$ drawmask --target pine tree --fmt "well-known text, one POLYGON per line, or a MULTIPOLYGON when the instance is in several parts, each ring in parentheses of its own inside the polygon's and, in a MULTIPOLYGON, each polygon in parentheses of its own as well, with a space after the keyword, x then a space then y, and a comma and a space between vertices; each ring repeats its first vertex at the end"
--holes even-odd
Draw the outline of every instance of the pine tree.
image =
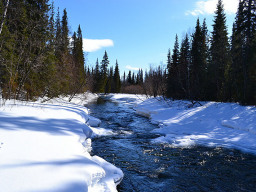
POLYGON ((188 36, 188 34, 187 33, 181 44, 180 53, 179 63, 178 70, 178 76, 179 94, 180 92, 179 98, 189 98, 190 95, 189 90, 189 68, 191 60, 190 49, 190 44, 188 36))
POLYGON ((229 98, 230 96, 231 101, 238 101, 242 98, 243 76, 243 49, 244 35, 242 31, 243 31, 243 5, 241 1, 240 0, 239 6, 234 24, 233 23, 232 39, 231 43, 232 43, 231 49, 232 59, 232 65, 228 71, 228 77, 227 75, 226 80, 230 85, 231 83, 230 93, 231 91, 229 98))
POLYGON ((55 54, 58 60, 60 61, 61 57, 61 44, 62 40, 61 35, 61 26, 60 15, 59 8, 58 8, 56 17, 55 28, 56 33, 55 38, 55 54))
POLYGON ((79 70, 79 81, 80 83, 84 83, 85 79, 84 68, 85 63, 84 58, 83 46, 83 42, 82 31, 80 25, 79 26, 77 32, 77 54, 76 56, 77 66, 79 70))
POLYGON ((100 86, 99 90, 102 94, 103 93, 105 92, 106 82, 107 84, 108 72, 108 68, 109 62, 107 52, 105 51, 102 62, 101 63, 100 69, 101 71, 100 86))
POLYGON ((206 72, 205 47, 204 42, 205 44, 204 38, 205 40, 204 34, 198 18, 194 34, 192 36, 191 57, 191 63, 189 71, 190 93, 190 99, 195 100, 204 100, 205 98, 206 90, 205 92, 206 86, 205 88, 206 76, 206 72))
POLYGON ((74 32, 72 38, 72 54, 74 58, 75 59, 76 59, 77 49, 77 34, 78 33, 74 32))
POLYGON ((94 85, 93 92, 98 93, 100 92, 100 77, 101 79, 100 72, 100 68, 98 58, 97 59, 94 72, 94 85))
POLYGON ((52 0, 52 3, 50 7, 50 12, 49 27, 49 31, 50 35, 49 40, 50 46, 54 51, 55 41, 56 41, 55 38, 56 31, 55 24, 55 12, 54 7, 54 3, 52 0))
MULTIPOLYGON (((179 62, 179 50, 178 35, 176 35, 175 40, 175 41, 172 58, 171 65, 170 63, 166 65, 170 65, 168 67, 168 71, 167 88, 167 97, 172 97, 174 99, 178 97, 178 94, 177 89, 178 91, 177 82, 177 70, 179 62)), ((168 60, 167 62, 170 62, 170 51, 169 51, 167 56, 168 60)))
POLYGON ((232 64, 230 68, 229 73, 230 82, 233 82, 231 87, 232 93, 231 92, 232 97, 235 101, 239 101, 244 104, 255 104, 256 100, 255 93, 256 74, 255 69, 255 48, 256 14, 256 5, 255 1, 249 0, 242 0, 239 4, 238 12, 237 13, 235 22, 233 26, 232 43, 232 64))
POLYGON ((126 84, 126 74, 124 70, 123 78, 123 82, 121 83, 126 84))
POLYGON ((127 76, 127 82, 130 86, 132 83, 132 75, 130 69, 127 76))
POLYGON ((118 62, 116 59, 116 63, 114 73, 114 78, 113 76, 114 80, 114 91, 112 92, 116 93, 120 93, 121 87, 120 73, 119 72, 118 62))
POLYGON ((140 79, 140 84, 143 84, 144 80, 143 75, 143 71, 144 70, 140 69, 140 76, 139 81, 140 79))
POLYGON ((131 84, 134 85, 135 83, 135 73, 134 72, 132 73, 131 84))
POLYGON ((110 67, 110 68, 108 72, 108 76, 106 85, 105 90, 105 94, 108 93, 110 93, 113 89, 112 90, 113 80, 113 67, 110 67))
POLYGON ((231 60, 229 52, 230 52, 230 47, 228 39, 228 34, 226 24, 226 17, 224 11, 223 3, 222 0, 219 0, 217 5, 217 9, 215 12, 215 17, 213 27, 212 38, 211 47, 210 52, 211 50, 211 57, 212 59, 209 66, 210 78, 211 76, 210 83, 211 91, 209 95, 212 95, 212 99, 216 99, 220 100, 223 96, 224 95, 223 91, 224 78, 225 70, 230 63, 231 60))
MULTIPOLYGON (((79 26, 76 34, 76 32, 75 31, 72 37, 72 53, 75 66, 74 73, 76 74, 74 74, 76 78, 75 80, 78 85, 80 86, 84 84, 85 82, 85 75, 84 70, 85 72, 84 65, 84 59, 83 46, 83 42, 82 33, 80 25, 79 26)), ((81 89, 80 91, 82 91, 81 89)))
POLYGON ((61 50, 63 53, 64 54, 68 54, 69 50, 69 35, 68 20, 67 13, 66 9, 64 9, 62 18, 61 23, 61 50))
POLYGON ((171 67, 171 53, 170 49, 168 49, 167 60, 167 68, 170 69, 171 67))

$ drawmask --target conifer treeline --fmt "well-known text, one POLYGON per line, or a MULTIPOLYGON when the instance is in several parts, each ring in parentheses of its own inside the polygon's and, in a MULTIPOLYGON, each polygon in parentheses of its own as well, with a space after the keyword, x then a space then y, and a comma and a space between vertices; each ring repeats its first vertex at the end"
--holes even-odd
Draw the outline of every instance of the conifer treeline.
MULTIPOLYGON (((75 92, 82 92, 85 87, 84 57, 82 35, 81 27, 79 25, 77 32, 75 32, 70 40, 70 31, 68 25, 68 18, 66 8, 63 12, 62 17, 58 9, 56 15, 53 3, 50 5, 48 0, 39 0, 35 1, 27 0, 11 0, 8 6, 8 10, 6 16, 3 21, 3 29, 0 35, 0 84, 3 98, 28 99, 32 99, 36 96, 42 96, 46 95, 49 97, 57 96, 60 94, 72 94, 75 92)), ((7 1, 0 1, 0 10, 1 16, 5 9, 7 1)))
MULTIPOLYGON (((232 101, 248 104, 256 104, 255 88, 256 84, 256 4, 254 0, 240 0, 239 7, 233 27, 233 32, 231 38, 228 37, 225 14, 222 0, 219 0, 214 18, 213 31, 209 34, 205 19, 202 24, 198 18, 194 32, 190 37, 187 33, 179 45, 178 35, 176 35, 173 51, 169 50, 167 56, 167 68, 162 67, 152 68, 144 73, 141 68, 136 75, 130 71, 121 78, 117 60, 114 68, 109 66, 108 55, 106 51, 101 62, 97 59, 95 67, 85 69, 82 32, 80 25, 70 40, 67 11, 63 10, 62 17, 58 9, 56 14, 53 3, 49 5, 48 0, 32 1, 28 0, 13 0, 9 2, 8 13, 3 18, 4 23, 0 37, 0 84, 3 98, 32 99, 36 96, 45 96, 51 97, 63 94, 73 94, 87 90, 97 93, 138 93, 156 96, 163 95, 173 99, 232 101)), ((5 13, 7 0, 0 2, 0 13, 5 13)))
POLYGON ((86 73, 87 79, 87 89, 95 93, 120 93, 121 87, 120 73, 118 63, 118 61, 116 61, 115 69, 113 69, 113 67, 108 68, 109 64, 109 61, 107 52, 105 51, 103 58, 100 64, 99 63, 98 58, 95 65, 95 68, 89 69, 91 68, 88 68, 86 73))
POLYGON ((167 88, 166 95, 174 99, 206 100, 225 101, 233 101, 240 102, 244 104, 256 104, 256 95, 255 91, 256 85, 256 3, 252 0, 241 0, 239 6, 234 25, 231 39, 229 41, 226 23, 226 17, 224 11, 222 0, 219 0, 215 14, 212 34, 210 36, 206 26, 205 19, 201 26, 198 18, 195 30, 190 40, 187 34, 181 43, 181 48, 179 48, 178 37, 177 35, 172 53, 169 50, 167 58, 167 88))

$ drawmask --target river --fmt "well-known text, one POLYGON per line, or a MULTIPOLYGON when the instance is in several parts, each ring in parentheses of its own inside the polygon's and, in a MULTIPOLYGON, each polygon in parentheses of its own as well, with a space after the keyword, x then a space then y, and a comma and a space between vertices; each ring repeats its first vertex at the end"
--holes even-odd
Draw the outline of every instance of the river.
POLYGON ((90 110, 92 116, 99 118, 102 122, 101 127, 112 130, 117 134, 110 136, 94 138, 92 142, 92 155, 97 155, 120 168, 124 173, 124 179, 118 187, 118 192, 148 192, 155 191, 164 192, 189 191, 193 192, 198 191, 216 191, 220 192, 237 191, 256 191, 256 156, 250 154, 246 154, 236 150, 221 148, 210 148, 201 146, 197 146, 189 148, 174 148, 170 145, 166 144, 154 144, 149 142, 160 135, 150 132, 154 129, 158 129, 157 125, 153 125, 147 118, 137 115, 130 105, 112 102, 106 97, 100 97, 97 102, 86 105, 90 110))

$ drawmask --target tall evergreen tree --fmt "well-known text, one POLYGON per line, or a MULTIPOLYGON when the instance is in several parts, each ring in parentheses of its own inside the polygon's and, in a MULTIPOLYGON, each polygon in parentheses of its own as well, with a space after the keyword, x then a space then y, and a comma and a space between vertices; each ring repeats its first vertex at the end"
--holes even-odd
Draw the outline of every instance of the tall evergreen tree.
POLYGON ((54 8, 54 4, 53 0, 50 7, 50 11, 49 26, 49 31, 50 35, 49 42, 50 46, 54 51, 55 41, 55 36, 56 32, 55 23, 55 12, 54 8))
POLYGON ((190 95, 189 90, 189 66, 191 61, 190 48, 190 44, 188 35, 187 33, 181 44, 180 53, 179 63, 178 70, 178 82, 179 94, 179 98, 189 98, 190 95))
POLYGON ((83 83, 85 80, 85 72, 84 74, 85 66, 85 62, 83 48, 83 40, 82 31, 80 25, 79 26, 77 32, 78 41, 77 46, 78 50, 77 51, 77 60, 79 71, 79 79, 80 83, 83 83))
POLYGON ((232 43, 232 64, 229 71, 230 77, 232 84, 232 88, 231 86, 232 94, 231 92, 232 97, 235 101, 239 101, 245 104, 252 104, 256 102, 255 89, 256 77, 255 79, 256 74, 255 69, 255 50, 256 45, 254 39, 255 39, 256 23, 256 5, 255 1, 249 0, 241 0, 239 4, 238 12, 237 13, 235 22, 233 26, 232 43))
POLYGON ((60 60, 61 56, 61 44, 62 40, 61 33, 61 26, 60 15, 59 6, 58 8, 56 18, 55 25, 55 29, 56 33, 55 38, 55 54, 58 60, 60 60))
POLYGON ((130 86, 132 83, 132 75, 130 69, 127 76, 127 82, 130 86))
POLYGON ((131 84, 134 85, 135 83, 135 73, 133 71, 132 75, 131 84))
POLYGON ((232 65, 228 71, 228 75, 226 78, 226 82, 227 80, 230 85, 231 83, 230 92, 231 92, 229 96, 232 102, 233 101, 238 101, 242 98, 243 86, 243 65, 244 67, 243 61, 244 63, 243 54, 243 44, 244 40, 243 23, 243 5, 241 1, 240 0, 239 6, 233 27, 232 39, 231 43, 232 43, 231 49, 232 61, 232 65))
POLYGON ((109 71, 108 69, 108 76, 106 85, 105 90, 105 94, 108 93, 110 93, 113 89, 112 90, 113 82, 113 67, 110 67, 109 71))
POLYGON ((114 91, 112 92, 116 93, 119 93, 121 89, 121 83, 119 69, 118 65, 118 61, 116 59, 116 63, 114 73, 114 78, 113 76, 114 80, 114 91))
MULTIPOLYGON (((168 71, 167 88, 167 95, 168 97, 177 98, 178 93, 177 92, 178 87, 177 86, 177 69, 179 62, 179 48, 178 35, 176 35, 175 40, 173 52, 172 57, 171 64, 169 64, 168 71)), ((168 58, 167 62, 170 62, 170 52, 169 50, 167 57, 168 58)))
POLYGON ((123 82, 121 83, 126 84, 126 74, 124 70, 123 78, 123 82))
POLYGON ((93 92, 98 93, 100 92, 100 82, 101 78, 100 73, 100 68, 98 58, 97 59, 94 72, 94 84, 93 88, 94 86, 93 92))
POLYGON ((211 57, 212 59, 210 63, 209 70, 211 76, 210 83, 211 91, 209 95, 213 96, 212 99, 216 99, 220 100, 225 95, 223 92, 224 76, 226 67, 230 64, 231 60, 230 55, 230 47, 228 39, 228 34, 226 24, 226 16, 224 12, 224 8, 222 0, 218 0, 217 8, 215 12, 215 17, 213 27, 212 38, 211 47, 210 52, 211 50, 211 57))
POLYGON ((103 93, 105 92, 106 82, 107 84, 108 72, 108 68, 109 62, 107 52, 105 51, 101 64, 100 68, 101 72, 100 86, 99 90, 102 94, 103 93))
POLYGON ((77 81, 76 83, 80 85, 85 83, 85 75, 84 70, 85 72, 84 63, 84 59, 83 44, 83 40, 82 33, 80 25, 79 26, 77 32, 78 33, 74 32, 73 38, 72 36, 73 42, 72 53, 75 65, 75 74, 77 81))
POLYGON ((205 85, 206 79, 206 72, 205 47, 204 42, 205 44, 204 38, 205 40, 204 34, 198 18, 194 34, 192 36, 191 57, 191 63, 189 72, 190 72, 189 76, 190 80, 190 93, 191 99, 198 100, 204 100, 205 98, 206 93, 205 89, 206 89, 205 85))
POLYGON ((67 13, 66 9, 64 9, 62 18, 61 23, 61 50, 64 54, 68 54, 69 50, 69 35, 68 20, 67 13))

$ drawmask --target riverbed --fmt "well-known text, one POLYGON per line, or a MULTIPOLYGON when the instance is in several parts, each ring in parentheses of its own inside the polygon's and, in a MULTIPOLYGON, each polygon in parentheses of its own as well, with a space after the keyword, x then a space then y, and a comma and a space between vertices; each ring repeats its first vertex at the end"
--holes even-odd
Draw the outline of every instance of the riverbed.
POLYGON ((124 104, 113 102, 108 97, 100 97, 97 102, 86 105, 90 110, 91 115, 102 120, 101 128, 113 130, 115 134, 110 136, 94 138, 92 142, 93 154, 101 157, 120 168, 124 173, 124 179, 118 187, 118 191, 123 192, 137 191, 141 192, 158 191, 164 192, 181 191, 255 191, 256 185, 256 158, 254 155, 243 153, 237 150, 226 149, 217 147, 211 148, 200 146, 195 146, 187 148, 176 148, 167 144, 155 144, 150 141, 160 136, 159 134, 151 133, 151 131, 158 128, 157 125, 151 124, 149 119, 136 114, 131 105, 124 104))

